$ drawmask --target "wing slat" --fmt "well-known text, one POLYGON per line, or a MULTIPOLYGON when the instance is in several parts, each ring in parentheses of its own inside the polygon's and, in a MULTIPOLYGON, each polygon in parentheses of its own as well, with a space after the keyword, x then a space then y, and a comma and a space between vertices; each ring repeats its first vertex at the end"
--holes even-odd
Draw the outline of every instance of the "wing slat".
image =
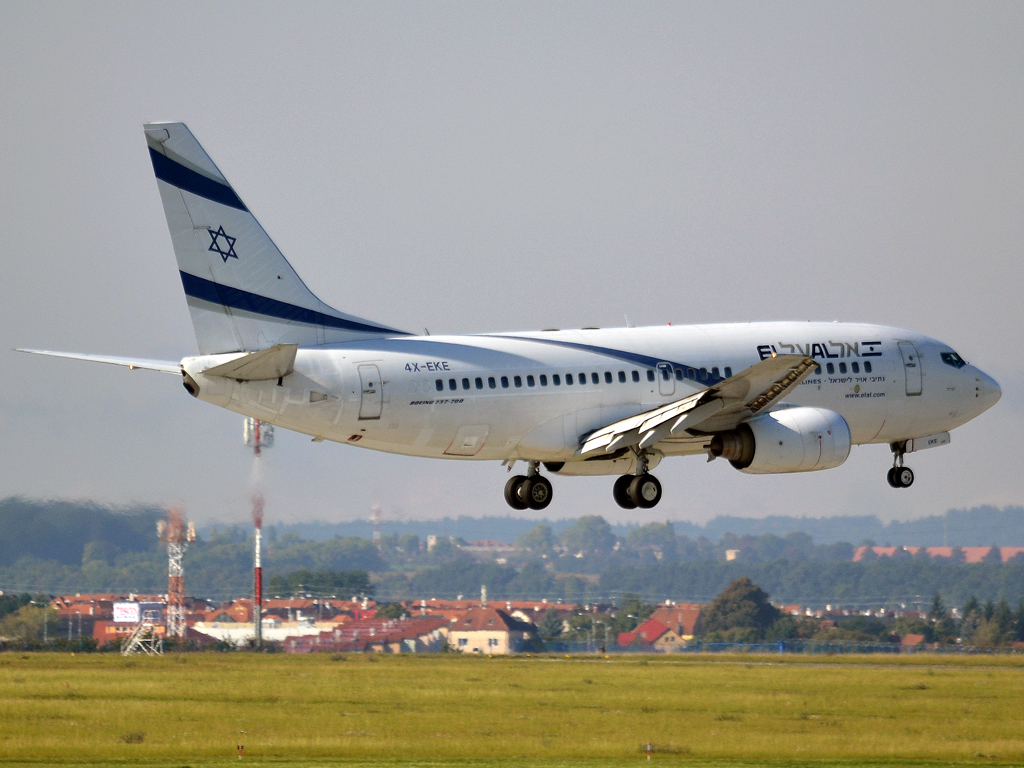
POLYGON ((791 392, 817 364, 813 358, 797 355, 783 355, 768 358, 709 388, 673 402, 612 423, 586 436, 577 455, 584 455, 602 450, 609 453, 627 447, 648 448, 660 441, 686 430, 694 429, 707 420, 713 419, 719 429, 728 429, 779 401, 791 392))

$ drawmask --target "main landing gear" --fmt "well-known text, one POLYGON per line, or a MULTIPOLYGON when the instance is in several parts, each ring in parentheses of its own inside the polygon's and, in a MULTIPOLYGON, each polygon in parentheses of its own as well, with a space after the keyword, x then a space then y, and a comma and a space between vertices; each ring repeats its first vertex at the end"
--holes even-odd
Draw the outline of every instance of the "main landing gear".
POLYGON ((648 509, 657 505, 662 496, 662 486, 656 477, 648 473, 648 462, 646 454, 640 452, 638 456, 637 475, 621 475, 615 482, 613 489, 613 496, 617 504, 624 509, 633 509, 637 508, 648 509))
POLYGON ((515 510, 524 510, 528 508, 534 510, 542 510, 550 504, 553 494, 551 482, 539 474, 538 462, 530 462, 527 476, 517 475, 509 479, 504 488, 504 495, 506 503, 515 510))
POLYGON ((897 443, 892 443, 890 447, 894 455, 893 466, 887 473, 887 480, 889 485, 894 488, 908 488, 914 483, 914 474, 913 470, 903 465, 906 444, 902 441, 897 443))

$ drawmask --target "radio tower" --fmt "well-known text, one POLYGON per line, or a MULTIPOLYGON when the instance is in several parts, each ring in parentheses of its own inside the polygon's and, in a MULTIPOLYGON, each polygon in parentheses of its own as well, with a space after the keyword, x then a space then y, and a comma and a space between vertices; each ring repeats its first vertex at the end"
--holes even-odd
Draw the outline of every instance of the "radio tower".
POLYGON ((195 527, 191 522, 186 525, 180 511, 176 508, 171 508, 168 512, 168 520, 158 522, 158 534, 161 541, 166 542, 168 553, 168 585, 166 627, 168 636, 184 638, 186 634, 183 556, 188 547, 195 539, 195 527))
POLYGON ((379 550, 381 547, 381 528, 380 526, 382 517, 380 504, 374 504, 371 511, 371 520, 373 527, 372 540, 374 544, 379 550))
POLYGON ((263 517, 263 496, 256 493, 253 497, 253 519, 255 527, 254 548, 254 608, 253 615, 255 638, 255 644, 257 648, 262 648, 262 579, 261 556, 261 532, 263 517))
MULTIPOLYGON (((257 490, 252 497, 252 517, 255 529, 254 542, 254 578, 253 605, 254 641, 257 648, 262 647, 262 585, 261 546, 264 499, 262 494, 257 490)), ((262 449, 273 446, 273 426, 251 417, 247 417, 244 423, 244 440, 246 445, 254 449, 253 481, 257 482, 260 475, 259 464, 262 449)))
POLYGON ((256 458, 260 457, 262 448, 267 448, 272 447, 274 439, 274 430, 273 425, 265 423, 257 419, 248 416, 244 421, 244 428, 243 435, 245 444, 254 449, 254 454, 256 458))

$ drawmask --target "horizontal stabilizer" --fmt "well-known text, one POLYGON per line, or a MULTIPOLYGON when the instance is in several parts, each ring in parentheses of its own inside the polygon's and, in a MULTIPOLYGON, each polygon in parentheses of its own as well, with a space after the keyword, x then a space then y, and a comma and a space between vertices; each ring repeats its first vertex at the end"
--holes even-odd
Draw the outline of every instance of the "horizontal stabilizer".
POLYGON ((19 348, 14 351, 26 353, 117 365, 136 369, 136 368, 180 375, 181 367, 178 362, 164 361, 145 359, 51 351, 19 348))
POLYGON ((259 381, 283 378, 293 372, 298 344, 280 344, 263 350, 247 354, 203 371, 203 375, 228 378, 241 381, 259 381))

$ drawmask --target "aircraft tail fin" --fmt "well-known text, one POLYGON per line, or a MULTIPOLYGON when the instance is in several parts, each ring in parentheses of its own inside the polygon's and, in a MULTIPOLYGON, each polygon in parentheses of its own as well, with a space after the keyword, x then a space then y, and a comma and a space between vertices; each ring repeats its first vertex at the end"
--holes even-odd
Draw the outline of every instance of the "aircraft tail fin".
POLYGON ((200 352, 204 354, 262 350, 280 344, 312 345, 404 334, 403 332, 342 313, 320 301, 303 282, 184 123, 154 123, 143 126, 200 352))

